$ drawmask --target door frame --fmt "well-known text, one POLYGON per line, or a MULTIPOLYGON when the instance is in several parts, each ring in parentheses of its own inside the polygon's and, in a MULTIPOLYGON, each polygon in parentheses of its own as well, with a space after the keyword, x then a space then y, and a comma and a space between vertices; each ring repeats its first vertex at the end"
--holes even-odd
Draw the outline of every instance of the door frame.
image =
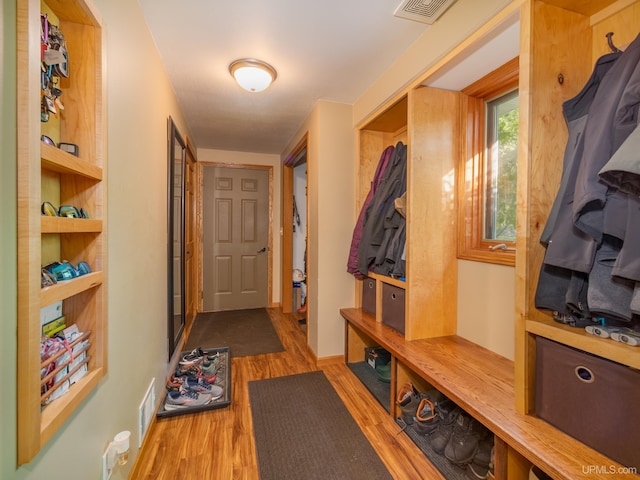
POLYGON ((269 200, 268 213, 269 217, 268 228, 268 243, 267 252, 268 256, 267 279, 267 306, 272 305, 273 279, 273 173, 273 166, 267 165, 239 164, 220 162, 203 161, 198 163, 197 175, 198 179, 197 198, 197 262, 198 278, 197 282, 198 286, 197 308, 198 312, 203 312, 203 242, 202 238, 203 232, 203 224, 204 212, 203 199, 204 195, 203 190, 203 175, 205 167, 219 167, 239 169, 266 170, 268 174, 269 189, 268 194, 269 200))
POLYGON ((197 276, 198 269, 197 264, 199 259, 197 254, 198 236, 197 224, 196 220, 197 216, 197 201, 199 189, 197 179, 198 173, 197 149, 189 137, 186 138, 185 187, 185 278, 186 334, 185 339, 189 334, 197 312, 198 285, 197 276), (190 268, 186 265, 187 259, 191 255, 191 264, 190 268), (193 193, 193 197, 187 194, 190 188, 193 193))
MULTIPOLYGON (((293 219, 294 175, 295 160, 306 148, 306 163, 309 164, 308 132, 306 132, 298 143, 286 158, 293 162, 283 162, 282 175, 282 243, 281 308, 284 313, 293 313, 293 284, 292 280, 293 262, 293 219)), ((307 319, 308 319, 310 293, 309 288, 310 265, 309 258, 309 240, 310 236, 309 227, 309 175, 307 172, 307 184, 306 207, 307 216, 306 233, 306 254, 307 258, 306 267, 306 291, 307 319)))

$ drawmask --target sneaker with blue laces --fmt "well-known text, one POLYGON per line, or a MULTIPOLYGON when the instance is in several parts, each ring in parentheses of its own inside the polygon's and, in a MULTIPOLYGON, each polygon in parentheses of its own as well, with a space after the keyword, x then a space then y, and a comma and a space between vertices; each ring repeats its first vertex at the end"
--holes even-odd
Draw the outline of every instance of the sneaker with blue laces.
POLYGON ((191 377, 186 377, 183 384, 184 389, 194 391, 198 393, 205 393, 211 395, 213 400, 221 397, 223 390, 219 385, 210 384, 201 378, 191 377))
POLYGON ((181 389, 178 391, 168 391, 165 401, 165 410, 169 411, 174 410, 204 406, 208 404, 212 401, 212 395, 209 393, 199 393, 195 391, 186 389, 181 389))

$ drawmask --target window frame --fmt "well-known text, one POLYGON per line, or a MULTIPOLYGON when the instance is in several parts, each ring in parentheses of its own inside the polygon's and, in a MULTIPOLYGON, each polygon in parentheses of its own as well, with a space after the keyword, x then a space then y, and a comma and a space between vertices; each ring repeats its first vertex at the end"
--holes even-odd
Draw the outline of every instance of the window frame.
POLYGON ((472 84, 462 89, 462 131, 464 135, 458 169, 458 258, 468 260, 512 266, 515 266, 515 242, 507 242, 499 240, 483 240, 483 232, 485 193, 484 165, 487 160, 486 145, 486 103, 518 88, 519 76, 519 56, 511 60, 472 84))

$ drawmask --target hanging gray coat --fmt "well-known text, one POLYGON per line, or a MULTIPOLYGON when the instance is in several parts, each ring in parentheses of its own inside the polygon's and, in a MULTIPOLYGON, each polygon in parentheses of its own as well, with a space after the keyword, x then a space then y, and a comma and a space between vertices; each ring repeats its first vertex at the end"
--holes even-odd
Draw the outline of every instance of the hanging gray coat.
POLYGON ((401 218, 400 214, 395 210, 394 201, 406 191, 407 147, 401 142, 397 142, 393 154, 381 183, 365 213, 363 232, 358 251, 358 269, 362 275, 366 275, 373 266, 385 239, 385 228, 396 228, 400 225, 395 221, 396 215, 401 218))

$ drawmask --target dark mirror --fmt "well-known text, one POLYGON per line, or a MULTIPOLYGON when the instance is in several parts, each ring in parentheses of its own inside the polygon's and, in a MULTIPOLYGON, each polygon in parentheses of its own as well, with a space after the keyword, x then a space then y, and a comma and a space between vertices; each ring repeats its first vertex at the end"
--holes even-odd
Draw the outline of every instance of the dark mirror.
POLYGON ((170 359, 182 335, 185 324, 184 276, 184 176, 185 154, 185 143, 170 116, 169 118, 168 137, 168 325, 169 357, 170 359))

